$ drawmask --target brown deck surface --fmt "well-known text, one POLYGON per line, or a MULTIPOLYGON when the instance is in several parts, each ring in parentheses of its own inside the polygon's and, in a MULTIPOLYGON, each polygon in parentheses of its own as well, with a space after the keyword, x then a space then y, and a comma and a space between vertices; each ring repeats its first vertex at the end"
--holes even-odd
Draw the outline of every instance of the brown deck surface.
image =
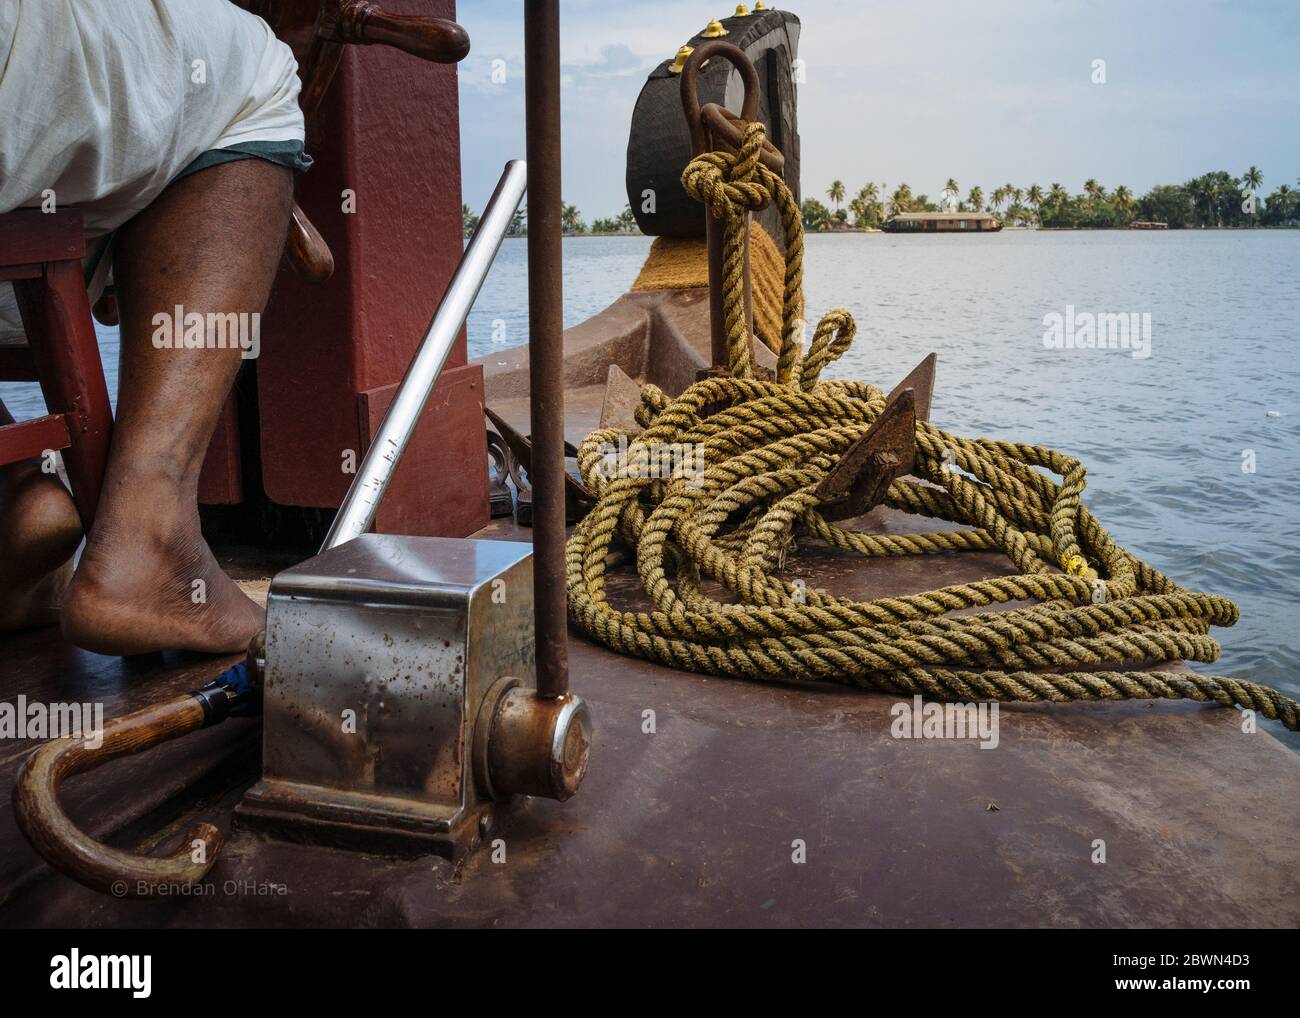
MULTIPOLYGON (((677 925, 816 926, 1296 926, 1300 919, 1296 872, 1300 856, 1300 758, 1269 733, 1242 734, 1237 711, 1179 703, 1002 707, 999 748, 982 751, 974 741, 896 740, 889 735, 893 697, 832 688, 767 686, 682 673, 617 656, 578 638, 571 647, 574 688, 590 701, 597 726, 589 779, 571 802, 525 801, 502 811, 491 837, 505 840, 505 863, 480 848, 457 870, 441 858, 396 859, 273 841, 236 829, 200 896, 122 902, 89 891, 44 867, 16 831, 7 793, 0 804, 0 926, 424 926, 677 925), (1106 841, 1107 863, 1092 863, 1094 838, 1106 841), (656 734, 642 733, 645 710, 656 711, 656 734), (791 861, 796 838, 806 845, 806 863, 791 861)), ((73 817, 116 844, 168 849, 199 816, 231 829, 231 811, 257 772, 258 726, 249 720, 230 722, 70 782, 67 798, 73 817)), ((3 640, 3 699, 103 700, 109 717, 165 694, 194 688, 228 661, 176 656, 128 662, 75 651, 47 631, 3 640)), ((915 590, 1004 570, 1005 560, 988 554, 878 563, 852 570, 843 559, 802 551, 809 584, 843 593, 915 590)), ((32 743, 8 743, 0 758, 0 783, 8 790, 32 743)), ((489 527, 483 537, 528 539, 509 522, 489 527)), ((878 510, 872 526, 893 529, 913 522, 878 510)))

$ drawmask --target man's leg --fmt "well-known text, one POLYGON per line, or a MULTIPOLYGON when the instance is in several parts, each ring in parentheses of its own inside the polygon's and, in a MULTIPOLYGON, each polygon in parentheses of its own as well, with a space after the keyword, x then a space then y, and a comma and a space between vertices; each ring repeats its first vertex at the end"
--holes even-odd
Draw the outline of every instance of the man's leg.
POLYGON ((156 313, 217 314, 261 312, 267 300, 286 236, 292 201, 292 172, 258 159, 217 165, 177 181, 116 234, 114 272, 122 332, 118 410, 107 471, 94 525, 66 598, 62 620, 64 634, 80 647, 105 653, 132 654, 167 648, 229 653, 243 649, 264 622, 258 607, 222 572, 201 535, 197 507, 197 486, 204 455, 241 360, 239 349, 155 349, 152 340, 156 313))
MULTIPOLYGON (((71 558, 82 537, 81 523, 71 497, 57 476, 42 471, 42 461, 35 459, 0 467, 0 632, 56 623, 59 605, 71 573, 71 558)), ((13 419, 0 402, 0 425, 12 423, 13 419)))

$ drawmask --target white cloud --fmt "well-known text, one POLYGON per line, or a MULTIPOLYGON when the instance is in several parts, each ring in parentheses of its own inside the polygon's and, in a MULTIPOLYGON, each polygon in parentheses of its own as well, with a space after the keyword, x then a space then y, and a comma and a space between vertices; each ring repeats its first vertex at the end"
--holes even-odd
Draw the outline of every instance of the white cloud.
MULTIPOLYGON (((1300 172, 1300 64, 1294 57, 1300 37, 1300 8, 1278 0, 1241 3, 1103 0, 1026 4, 1010 0, 871 3, 809 0, 781 5, 800 15, 807 82, 800 88, 800 130, 805 191, 820 194, 831 179, 909 182, 916 191, 937 194, 948 175, 964 186, 1058 181, 1075 190, 1087 176, 1141 190, 1222 167, 1238 172, 1254 162, 1274 181, 1293 180, 1300 172), (1091 84, 1091 60, 1107 60, 1107 85, 1091 84)), ((624 155, 632 107, 647 73, 725 6, 715 2, 571 0, 562 5, 565 192, 589 217, 614 213, 623 206, 624 155)), ((466 201, 480 207, 503 161, 523 151, 522 16, 512 2, 462 3, 459 15, 475 46, 461 73, 466 201), (506 60, 508 85, 495 85, 474 63, 506 60)))

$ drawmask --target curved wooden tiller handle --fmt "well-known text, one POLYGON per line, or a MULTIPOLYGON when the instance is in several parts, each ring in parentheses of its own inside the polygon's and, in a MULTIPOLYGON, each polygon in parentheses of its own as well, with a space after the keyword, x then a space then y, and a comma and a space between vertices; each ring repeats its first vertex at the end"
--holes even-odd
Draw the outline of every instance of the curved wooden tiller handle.
POLYGON ((224 841, 220 830, 205 821, 190 828, 175 853, 163 859, 140 855, 103 845, 80 829, 64 812, 59 796, 64 779, 96 769, 112 760, 137 753, 225 719, 232 713, 253 713, 260 709, 261 636, 255 639, 247 658, 196 692, 179 695, 106 723, 97 746, 90 746, 86 738, 58 738, 46 743, 29 758, 21 771, 12 794, 16 823, 38 853, 57 870, 93 889, 119 897, 145 897, 198 882, 209 872, 224 841))
MULTIPOLYGON (((343 46, 349 44, 393 46, 426 61, 449 64, 462 60, 470 52, 470 39, 465 29, 454 21, 430 16, 385 13, 378 4, 365 0, 325 0, 319 11, 311 47, 304 62, 301 105, 309 123, 313 121, 340 60, 343 46)), ((327 244, 300 207, 295 204, 285 254, 286 260, 299 276, 313 283, 321 283, 333 275, 334 259, 327 244)))
POLYGON ((181 846, 168 858, 152 858, 109 847, 90 837, 70 820, 60 804, 59 791, 65 778, 94 769, 118 757, 134 754, 203 727, 206 713, 196 697, 185 694, 114 720, 104 726, 102 745, 91 750, 82 738, 59 738, 46 743, 29 759, 20 773, 13 795, 15 814, 19 826, 38 853, 57 869, 93 889, 119 897, 145 896, 161 889, 180 887, 201 880, 213 865, 223 841, 222 833, 210 823, 199 823, 188 831, 181 846))
POLYGON ((364 0, 347 0, 319 24, 318 34, 331 41, 348 44, 380 44, 392 46, 425 60, 440 63, 457 63, 470 52, 469 36, 463 27, 450 20, 428 16, 384 13, 378 4, 364 0))

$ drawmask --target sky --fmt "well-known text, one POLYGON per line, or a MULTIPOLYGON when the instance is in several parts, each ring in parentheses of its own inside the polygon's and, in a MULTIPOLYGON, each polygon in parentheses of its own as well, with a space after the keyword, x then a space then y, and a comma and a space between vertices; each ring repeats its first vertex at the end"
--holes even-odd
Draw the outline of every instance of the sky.
MULTIPOLYGON (((1124 182, 1139 196, 1156 183, 1179 183, 1214 168, 1240 175, 1252 163, 1264 173, 1263 193, 1300 178, 1300 3, 1295 0, 1152 0, 910 0, 806 0, 781 6, 800 16, 806 80, 798 89, 804 196, 823 196, 832 179, 841 179, 852 195, 867 179, 938 198, 946 180, 954 176, 964 194, 976 183, 987 193, 1000 184, 1061 183, 1073 193, 1091 176, 1109 188, 1124 182), (1105 60, 1105 84, 1094 84, 1094 60, 1105 60)), ((590 219, 621 212, 627 138, 633 105, 648 73, 712 18, 735 10, 719 0, 566 0, 561 4, 564 197, 590 219)), ((481 210, 507 160, 524 155, 522 4, 517 0, 460 0, 456 17, 470 33, 473 50, 460 69, 463 200, 481 210)))

